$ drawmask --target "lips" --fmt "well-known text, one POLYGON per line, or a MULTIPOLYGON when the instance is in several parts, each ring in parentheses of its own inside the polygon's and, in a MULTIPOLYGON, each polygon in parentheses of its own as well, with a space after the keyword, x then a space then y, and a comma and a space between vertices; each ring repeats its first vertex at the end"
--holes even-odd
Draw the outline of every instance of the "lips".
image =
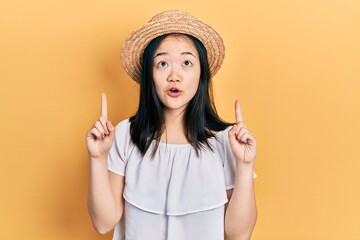
POLYGON ((167 90, 167 94, 172 97, 178 97, 181 93, 182 92, 179 88, 175 87, 169 87, 167 90))

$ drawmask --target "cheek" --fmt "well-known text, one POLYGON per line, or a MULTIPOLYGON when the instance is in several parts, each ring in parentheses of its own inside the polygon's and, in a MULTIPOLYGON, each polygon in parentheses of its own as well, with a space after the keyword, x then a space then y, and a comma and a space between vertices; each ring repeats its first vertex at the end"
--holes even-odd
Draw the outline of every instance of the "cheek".
POLYGON ((199 85, 199 81, 200 81, 198 77, 196 78, 194 78, 193 81, 192 80, 189 86, 189 89, 191 89, 191 93, 192 97, 195 95, 198 90, 199 85))
POLYGON ((154 85, 155 89, 157 95, 159 96, 160 91, 161 87, 158 83, 159 82, 154 81, 154 85))
POLYGON ((158 87, 161 81, 160 80, 161 78, 157 71, 153 71, 153 80, 155 88, 159 88, 158 87))
POLYGON ((158 75, 157 77, 156 74, 153 74, 153 80, 155 91, 157 96, 160 97, 161 95, 162 90, 163 88, 162 81, 159 81, 158 75))
POLYGON ((199 85, 200 79, 200 74, 201 76, 200 71, 200 69, 198 69, 198 70, 194 72, 194 77, 193 75, 194 83, 194 87, 196 93, 197 90, 199 85))

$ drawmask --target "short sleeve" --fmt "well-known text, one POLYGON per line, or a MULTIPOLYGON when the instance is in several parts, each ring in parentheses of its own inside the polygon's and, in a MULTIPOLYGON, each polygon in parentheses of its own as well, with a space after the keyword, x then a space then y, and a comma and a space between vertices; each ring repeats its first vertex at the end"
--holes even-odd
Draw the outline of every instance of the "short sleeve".
POLYGON ((115 127, 115 139, 113 144, 109 152, 108 163, 108 170, 122 176, 125 176, 125 172, 127 160, 126 161, 127 152, 130 146, 129 146, 131 139, 130 141, 130 136, 129 129, 130 125, 129 120, 125 120, 121 122, 115 127))
POLYGON ((235 187, 235 180, 236 164, 236 160, 234 155, 231 149, 229 141, 229 134, 228 134, 230 127, 225 130, 223 135, 224 141, 224 153, 225 151, 224 158, 224 169, 225 179, 225 183, 226 191, 235 187))
POLYGON ((231 127, 229 127, 223 131, 221 135, 221 139, 219 139, 222 144, 221 143, 221 148, 220 150, 223 161, 224 174, 225 178, 225 184, 226 190, 228 190, 234 188, 235 184, 235 183, 236 161, 229 143, 228 136, 228 132, 231 127))
MULTIPOLYGON (((235 187, 235 182, 236 164, 236 160, 231 148, 229 141, 228 135, 228 131, 232 128, 230 126, 222 132, 221 133, 218 140, 219 140, 219 153, 222 158, 223 162, 224 173, 226 190, 227 190, 231 189, 235 187)), ((254 178, 256 178, 257 177, 254 171, 254 178)))

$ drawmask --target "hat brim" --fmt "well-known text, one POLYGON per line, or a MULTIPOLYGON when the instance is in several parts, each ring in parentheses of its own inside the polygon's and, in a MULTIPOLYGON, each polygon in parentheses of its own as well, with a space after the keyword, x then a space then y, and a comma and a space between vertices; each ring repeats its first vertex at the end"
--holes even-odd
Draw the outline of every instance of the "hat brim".
POLYGON ((196 19, 192 16, 186 13, 180 12, 180 14, 170 14, 166 17, 158 17, 156 16, 146 24, 136 30, 128 37, 123 46, 121 55, 123 66, 130 77, 137 82, 139 82, 141 77, 141 63, 144 50, 150 41, 159 36, 172 33, 187 34, 196 38, 202 42, 206 49, 210 71, 212 77, 217 73, 223 61, 225 53, 225 48, 222 40, 218 33, 213 28, 202 22, 196 19))

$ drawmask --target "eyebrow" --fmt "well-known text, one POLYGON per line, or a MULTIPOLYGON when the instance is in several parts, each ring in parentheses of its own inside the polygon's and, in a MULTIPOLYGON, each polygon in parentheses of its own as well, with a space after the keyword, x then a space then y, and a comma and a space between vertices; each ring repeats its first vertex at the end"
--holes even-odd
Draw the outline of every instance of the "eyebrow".
MULTIPOLYGON (((164 52, 160 52, 158 53, 153 57, 155 58, 159 56, 168 55, 168 53, 164 52)), ((196 57, 193 53, 189 52, 182 52, 181 55, 190 55, 194 57, 195 59, 196 57)))

